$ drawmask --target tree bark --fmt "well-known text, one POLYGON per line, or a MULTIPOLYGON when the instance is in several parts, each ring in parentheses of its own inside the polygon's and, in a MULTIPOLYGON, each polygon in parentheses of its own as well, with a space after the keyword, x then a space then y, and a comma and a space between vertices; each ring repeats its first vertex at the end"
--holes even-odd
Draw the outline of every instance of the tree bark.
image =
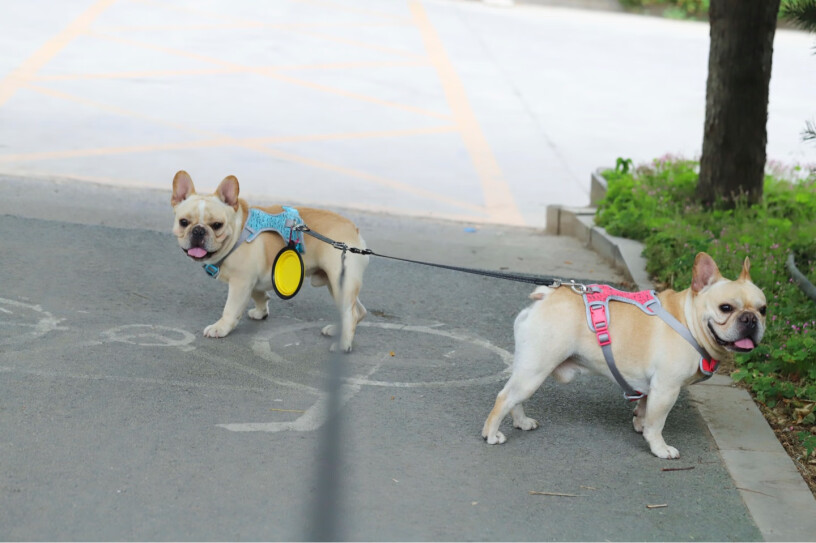
POLYGON ((709 13, 710 27, 710 44, 703 146, 697 190, 697 199, 706 206, 733 207, 737 199, 745 196, 750 204, 759 201, 762 195, 766 157, 768 99, 774 37, 780 0, 711 0, 709 13))

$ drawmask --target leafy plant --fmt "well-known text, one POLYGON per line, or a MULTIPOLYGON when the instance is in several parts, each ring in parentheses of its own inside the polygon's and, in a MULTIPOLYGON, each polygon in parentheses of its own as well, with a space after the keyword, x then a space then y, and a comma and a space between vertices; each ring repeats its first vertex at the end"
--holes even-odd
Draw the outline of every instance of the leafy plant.
MULTIPOLYGON (((736 356, 733 378, 746 384, 761 402, 770 407, 779 406, 792 416, 816 399, 816 307, 788 277, 784 261, 792 251, 799 269, 816 282, 816 175, 801 168, 785 169, 770 163, 762 202, 752 206, 742 203, 732 210, 705 210, 694 201, 698 163, 668 156, 626 171, 620 167, 603 173, 607 180, 608 190, 597 211, 596 222, 611 234, 644 241, 647 269, 662 285, 680 290, 690 285, 693 260, 697 252, 706 251, 715 259, 724 275, 734 277, 739 274, 744 256, 750 256, 752 280, 765 292, 768 302, 767 330, 762 343, 750 353, 736 356)), ((813 411, 802 416, 802 424, 813 424, 813 411)))
POLYGON ((798 433, 797 436, 800 440, 806 451, 805 459, 808 460, 816 449, 816 435, 811 434, 803 431, 798 433))

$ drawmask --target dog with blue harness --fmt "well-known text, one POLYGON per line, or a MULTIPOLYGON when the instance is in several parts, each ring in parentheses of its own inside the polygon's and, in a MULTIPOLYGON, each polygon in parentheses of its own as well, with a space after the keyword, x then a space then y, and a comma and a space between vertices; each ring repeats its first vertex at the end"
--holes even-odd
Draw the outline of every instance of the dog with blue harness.
POLYGON ((347 219, 331 211, 302 207, 297 208, 282 206, 252 207, 240 197, 238 180, 233 176, 226 177, 212 194, 197 194, 190 175, 180 170, 174 178, 171 202, 174 210, 174 233, 182 250, 188 257, 201 264, 209 276, 228 284, 227 299, 220 319, 204 329, 204 336, 215 338, 227 336, 236 326, 250 302, 255 302, 247 314, 253 320, 267 319, 268 313, 269 290, 284 299, 292 298, 299 290, 304 277, 309 277, 313 286, 327 286, 340 313, 340 324, 323 327, 322 334, 340 337, 330 348, 347 352, 351 351, 357 324, 368 314, 358 298, 369 256, 365 254, 347 254, 338 251, 332 246, 303 234, 305 229, 312 228, 350 246, 365 248, 365 243, 355 225, 347 219))
POLYGON ((766 301, 764 294, 750 279, 750 261, 745 257, 739 277, 732 281, 723 277, 713 259, 705 253, 698 253, 694 261, 691 286, 682 291, 624 293, 603 285, 576 285, 553 288, 540 286, 530 296, 536 302, 520 312, 514 323, 515 353, 512 374, 498 396, 482 430, 482 435, 489 444, 503 443, 506 439, 499 427, 506 415, 511 414, 514 427, 525 430, 538 428, 538 421, 526 415, 522 405, 551 374, 560 382, 569 382, 585 370, 604 375, 621 385, 626 399, 638 401, 632 423, 636 431, 642 433, 653 454, 664 459, 679 458, 679 451, 665 442, 662 434, 666 419, 682 388, 710 376, 716 369, 717 362, 734 353, 752 351, 762 339, 765 329, 766 301))

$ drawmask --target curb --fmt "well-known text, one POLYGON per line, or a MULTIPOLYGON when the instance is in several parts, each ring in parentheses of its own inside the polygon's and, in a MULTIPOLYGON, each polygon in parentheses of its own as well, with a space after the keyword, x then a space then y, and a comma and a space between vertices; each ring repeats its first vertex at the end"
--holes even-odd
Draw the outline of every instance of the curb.
MULTIPOLYGON (((700 386, 688 387, 689 396, 706 423, 734 483, 763 537, 767 541, 816 541, 816 499, 802 478, 792 460, 777 439, 773 431, 747 391, 736 386, 726 375, 716 375, 700 386)), ((644 245, 638 242, 609 235, 604 229, 594 225, 595 207, 575 208, 559 206, 548 206, 546 234, 575 237, 612 263, 639 291, 654 288, 645 269, 645 260, 641 255, 644 245)), ((606 182, 599 169, 591 174, 590 206, 596 206, 606 191, 606 182)))

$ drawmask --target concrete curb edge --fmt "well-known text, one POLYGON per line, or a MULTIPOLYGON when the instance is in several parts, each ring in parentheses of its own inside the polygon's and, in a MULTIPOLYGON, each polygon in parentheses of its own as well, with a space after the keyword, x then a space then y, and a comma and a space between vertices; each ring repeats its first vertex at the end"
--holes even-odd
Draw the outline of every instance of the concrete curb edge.
MULTIPOLYGON (((735 485, 761 533, 766 541, 816 541, 816 500, 791 459, 747 391, 735 386, 727 376, 717 375, 702 385, 687 388, 692 402, 696 405, 711 433, 735 485)), ((612 263, 639 290, 654 288, 645 269, 646 259, 642 257, 643 243, 609 235, 604 229, 594 224, 595 207, 606 192, 606 182, 599 169, 591 174, 590 207, 580 208, 549 206, 547 210, 547 234, 575 237, 612 263)))

